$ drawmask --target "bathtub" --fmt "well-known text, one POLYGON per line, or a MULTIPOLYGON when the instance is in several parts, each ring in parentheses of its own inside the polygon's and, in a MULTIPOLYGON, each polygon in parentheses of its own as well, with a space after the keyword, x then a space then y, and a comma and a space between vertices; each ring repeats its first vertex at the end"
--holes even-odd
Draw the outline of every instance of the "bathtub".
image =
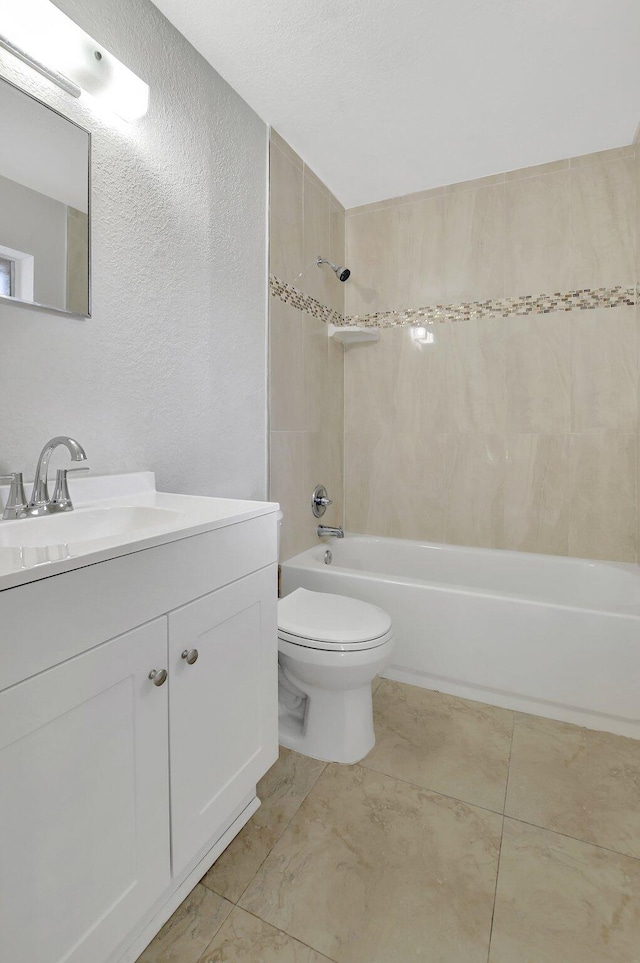
POLYGON ((348 535, 342 540, 332 538, 282 564, 283 595, 299 587, 360 598, 386 608, 394 622, 397 648, 385 677, 479 701, 640 739, 640 568, 636 565, 463 547, 397 539, 348 535), (330 564, 325 563, 327 548, 333 555, 330 564))

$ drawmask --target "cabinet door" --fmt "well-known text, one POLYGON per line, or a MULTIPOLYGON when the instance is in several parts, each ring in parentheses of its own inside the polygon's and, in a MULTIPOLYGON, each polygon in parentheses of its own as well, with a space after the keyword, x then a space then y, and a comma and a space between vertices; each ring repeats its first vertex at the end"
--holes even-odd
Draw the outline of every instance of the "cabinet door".
POLYGON ((167 686, 155 686, 148 678, 150 670, 166 668, 167 622, 161 618, 0 693, 0 960, 12 963, 94 963, 105 958, 130 931, 170 882, 168 809, 167 686))
POLYGON ((229 818, 277 757, 277 617, 276 566, 270 566, 183 607, 169 616, 171 810, 172 814, 172 862, 175 875, 209 842, 213 843, 227 827, 229 818), (181 654, 188 653, 191 661, 195 649, 198 659, 191 664, 181 654))

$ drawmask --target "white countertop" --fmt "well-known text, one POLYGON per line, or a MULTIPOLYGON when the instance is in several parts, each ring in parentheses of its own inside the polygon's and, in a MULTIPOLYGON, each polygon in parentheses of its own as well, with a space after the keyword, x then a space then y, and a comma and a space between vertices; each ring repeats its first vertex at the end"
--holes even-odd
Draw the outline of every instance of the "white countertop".
MULTIPOLYGON (((168 510, 172 513, 162 525, 138 528, 126 533, 83 541, 18 548, 0 546, 0 591, 106 560, 238 523, 259 516, 278 512, 278 503, 173 494, 156 491, 154 472, 140 472, 109 476, 98 476, 69 479, 70 493, 74 503, 74 515, 80 516, 84 513, 106 508, 152 508, 168 510)), ((39 528, 46 525, 49 519, 27 519, 13 521, 0 521, 0 532, 6 525, 25 532, 25 542, 29 542, 29 526, 37 521, 39 528)), ((6 502, 8 486, 0 486, 0 499, 3 506, 6 502)), ((28 495, 31 487, 25 486, 28 495)), ((61 517, 53 514, 52 520, 61 517)))

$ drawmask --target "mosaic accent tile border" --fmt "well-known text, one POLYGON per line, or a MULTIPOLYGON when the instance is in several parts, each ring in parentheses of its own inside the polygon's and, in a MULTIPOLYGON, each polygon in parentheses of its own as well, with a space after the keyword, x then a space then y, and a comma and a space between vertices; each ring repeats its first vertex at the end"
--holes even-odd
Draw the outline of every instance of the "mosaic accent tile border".
POLYGON ((338 326, 343 326, 345 322, 344 315, 324 305, 312 297, 303 293, 292 285, 272 275, 269 278, 271 295, 280 299, 283 303, 288 304, 326 323, 332 323, 338 326))
POLYGON ((534 296, 530 295, 456 304, 431 306, 407 310, 346 317, 344 321, 345 325, 357 325, 367 327, 389 327, 411 324, 428 324, 472 320, 484 318, 535 315, 576 310, 592 310, 598 308, 611 308, 637 304, 636 286, 617 286, 612 288, 585 289, 547 295, 534 296))
POLYGON ((406 325, 427 324, 473 320, 484 318, 534 315, 579 310, 633 306, 638 302, 637 285, 577 290, 561 293, 522 296, 444 305, 437 305, 404 310, 343 317, 340 313, 326 306, 287 283, 274 276, 270 276, 270 289, 273 296, 325 322, 340 326, 354 326, 384 328, 406 325))

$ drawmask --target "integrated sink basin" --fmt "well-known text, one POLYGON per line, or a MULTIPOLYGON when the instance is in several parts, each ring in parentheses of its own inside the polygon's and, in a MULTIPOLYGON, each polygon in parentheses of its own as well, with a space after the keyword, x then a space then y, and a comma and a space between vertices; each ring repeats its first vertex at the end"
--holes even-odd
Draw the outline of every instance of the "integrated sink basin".
POLYGON ((2 524, 0 528, 0 548, 46 548, 105 539, 121 536, 131 536, 143 529, 172 527, 184 517, 184 513, 168 509, 142 506, 125 506, 75 510, 71 512, 51 515, 38 518, 29 518, 2 524))
MULTIPOLYGON (((191 549, 197 555, 199 542, 196 536, 232 526, 247 519, 274 512, 276 506, 270 503, 225 498, 157 492, 153 472, 136 472, 116 475, 86 475, 70 479, 70 495, 74 506, 73 510, 34 517, 0 520, 0 591, 112 559, 193 537, 191 549)), ((0 518, 9 498, 10 486, 0 484, 0 518)))

